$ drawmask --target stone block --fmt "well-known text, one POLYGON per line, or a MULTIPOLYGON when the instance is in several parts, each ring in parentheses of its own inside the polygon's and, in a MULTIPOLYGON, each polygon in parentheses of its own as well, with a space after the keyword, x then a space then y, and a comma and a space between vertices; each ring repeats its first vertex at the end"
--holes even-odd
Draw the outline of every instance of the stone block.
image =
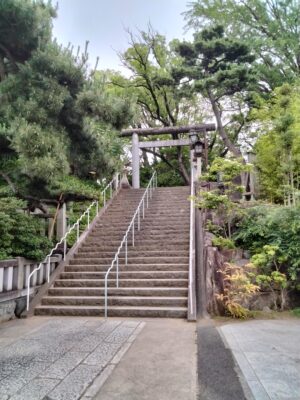
POLYGON ((72 371, 54 390, 50 392, 45 400, 76 400, 81 398, 83 393, 101 371, 101 367, 97 366, 87 365, 80 365, 72 371))

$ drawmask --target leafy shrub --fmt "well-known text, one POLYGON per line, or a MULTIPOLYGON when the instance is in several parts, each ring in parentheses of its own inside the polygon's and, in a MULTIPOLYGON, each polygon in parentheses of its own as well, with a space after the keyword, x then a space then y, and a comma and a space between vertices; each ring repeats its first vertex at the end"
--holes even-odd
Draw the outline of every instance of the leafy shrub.
POLYGON ((255 263, 261 267, 265 266, 265 273, 269 274, 271 270, 279 270, 284 273, 286 272, 288 279, 292 281, 296 284, 299 280, 300 268, 300 248, 299 244, 300 236, 300 207, 288 207, 265 205, 248 209, 246 214, 238 226, 238 230, 234 235, 235 244, 245 249, 249 249, 253 255, 257 254, 254 258, 255 263))
MULTIPOLYGON (((246 269, 245 267, 241 267, 234 264, 226 263, 224 270, 218 271, 223 274, 224 284, 224 289, 223 293, 217 295, 217 299, 222 302, 227 313, 229 315, 234 318, 244 319, 250 317, 251 313, 245 305, 246 301, 250 298, 259 290, 259 286, 253 282, 254 274, 246 269)), ((249 269, 251 269, 252 265, 249 265, 249 269)))
POLYGON ((220 249, 235 249, 235 246, 234 241, 228 238, 225 238, 221 236, 213 238, 212 243, 212 244, 220 249))
POLYGON ((0 259, 5 259, 20 256, 34 260, 42 260, 52 246, 51 240, 41 234, 42 225, 40 220, 38 220, 22 211, 24 204, 23 202, 13 197, 0 199, 0 206, 1 210, 0 215, 0 259))

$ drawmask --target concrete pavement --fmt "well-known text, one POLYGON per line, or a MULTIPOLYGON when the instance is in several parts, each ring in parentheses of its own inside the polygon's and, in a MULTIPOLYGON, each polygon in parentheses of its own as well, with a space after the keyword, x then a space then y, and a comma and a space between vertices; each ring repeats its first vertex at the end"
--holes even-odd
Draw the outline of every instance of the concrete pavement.
POLYGON ((109 319, 74 317, 32 317, 27 319, 9 321, 0 325, 0 400, 89 400, 93 399, 152 400, 196 400, 196 337, 195 324, 179 319, 109 319))
POLYGON ((214 321, 201 321, 197 325, 180 319, 112 319, 64 317, 33 317, 27 319, 11 321, 0 325, 0 400, 154 400, 295 400, 300 400, 300 320, 293 319, 281 320, 261 320, 226 323, 216 328, 214 321))
POLYGON ((227 324, 219 328, 220 333, 222 334, 227 345, 231 349, 236 360, 256 400, 300 400, 300 320, 292 319, 284 320, 258 320, 227 324))
POLYGON ((109 377, 96 396, 94 400, 196 400, 197 396, 196 354, 197 350, 196 341, 196 324, 180 319, 144 319, 145 326, 128 351, 109 377))

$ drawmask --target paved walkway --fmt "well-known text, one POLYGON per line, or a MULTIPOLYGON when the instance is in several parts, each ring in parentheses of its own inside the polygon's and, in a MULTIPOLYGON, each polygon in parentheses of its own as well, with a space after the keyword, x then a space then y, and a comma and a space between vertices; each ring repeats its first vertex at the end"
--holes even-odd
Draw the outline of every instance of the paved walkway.
POLYGON ((262 320, 250 321, 239 323, 233 323, 222 326, 219 330, 225 339, 231 349, 238 364, 256 400, 300 400, 300 320, 286 319, 288 320, 262 320))
POLYGON ((96 318, 75 318, 71 317, 59 318, 34 317, 26 319, 11 321, 0 325, 0 400, 89 400, 93 399, 110 400, 196 400, 196 343, 195 324, 180 320, 155 319, 151 320, 110 319, 106 321, 96 318))
POLYGON ((126 354, 109 377, 94 400, 196 400, 197 394, 196 354, 197 350, 196 341, 196 324, 179 319, 145 319, 145 326, 126 354))
POLYGON ((143 322, 132 320, 105 320, 89 318, 52 318, 35 317, 23 320, 16 320, 0 325, 0 400, 62 400, 91 399, 98 392, 102 379, 107 376, 112 367, 118 363, 130 344, 143 328, 143 322))

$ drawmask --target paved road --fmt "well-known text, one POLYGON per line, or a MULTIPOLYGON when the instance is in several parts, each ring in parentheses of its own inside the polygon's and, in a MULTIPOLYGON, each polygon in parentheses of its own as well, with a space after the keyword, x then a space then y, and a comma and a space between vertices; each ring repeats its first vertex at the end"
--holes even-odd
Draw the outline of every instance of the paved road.
POLYGON ((219 330, 224 337, 245 377, 250 388, 256 400, 300 400, 300 320, 286 319, 288 320, 264 320, 248 321, 240 323, 232 323, 222 326, 219 330))
POLYGON ((143 327, 143 323, 136 320, 110 320, 106 321, 95 318, 52 318, 35 317, 24 320, 15 320, 0 325, 0 400, 62 400, 91 399, 99 391, 99 387, 122 357, 143 327))

